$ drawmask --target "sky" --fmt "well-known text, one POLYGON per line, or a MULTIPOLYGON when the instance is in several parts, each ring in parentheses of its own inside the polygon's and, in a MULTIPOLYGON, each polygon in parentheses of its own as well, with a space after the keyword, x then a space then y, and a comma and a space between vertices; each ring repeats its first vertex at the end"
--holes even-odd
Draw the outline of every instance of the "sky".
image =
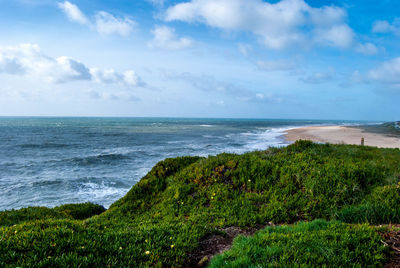
POLYGON ((122 0, 118 1, 92 0, 53 1, 49 0, 0 0, 0 116, 94 116, 260 118, 364 120, 383 121, 400 120, 400 0, 325 0, 122 0))

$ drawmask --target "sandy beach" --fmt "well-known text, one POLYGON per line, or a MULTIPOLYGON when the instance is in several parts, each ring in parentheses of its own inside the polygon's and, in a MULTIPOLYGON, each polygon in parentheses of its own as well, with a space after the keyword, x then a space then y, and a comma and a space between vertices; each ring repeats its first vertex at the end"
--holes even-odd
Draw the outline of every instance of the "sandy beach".
POLYGON ((354 127, 334 126, 316 126, 314 127, 307 127, 289 130, 285 136, 288 141, 295 141, 301 139, 306 140, 310 140, 316 142, 328 143, 337 144, 351 144, 360 145, 362 137, 366 141, 363 143, 367 146, 373 146, 383 148, 400 148, 400 138, 392 137, 381 134, 366 132, 362 129, 354 127))

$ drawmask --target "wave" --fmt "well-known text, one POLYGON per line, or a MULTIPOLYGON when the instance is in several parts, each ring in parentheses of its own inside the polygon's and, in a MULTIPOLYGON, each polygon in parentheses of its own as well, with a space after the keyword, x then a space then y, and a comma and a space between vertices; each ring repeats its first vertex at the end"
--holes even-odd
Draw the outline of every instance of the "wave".
POLYGON ((101 183, 87 182, 80 184, 77 194, 78 197, 83 200, 89 200, 95 203, 100 203, 107 208, 114 202, 114 200, 124 195, 129 191, 130 187, 121 188, 115 185, 111 182, 102 181, 101 183))
POLYGON ((70 161, 75 164, 83 166, 105 164, 111 164, 116 161, 125 160, 130 158, 129 156, 122 154, 99 154, 99 155, 84 157, 76 157, 69 160, 70 161))
POLYGON ((19 146, 20 148, 31 149, 44 149, 59 148, 63 148, 72 146, 72 144, 53 143, 43 143, 41 144, 20 144, 19 146))
POLYGON ((290 143, 284 139, 283 135, 285 135, 287 131, 294 127, 287 127, 283 128, 269 128, 265 130, 251 131, 244 132, 236 134, 229 134, 224 136, 227 140, 227 147, 224 151, 232 153, 243 153, 256 150, 265 150, 271 147, 279 147, 286 146, 290 143))
POLYGON ((116 137, 127 136, 127 133, 104 133, 103 136, 106 137, 116 137))
POLYGON ((34 181, 31 185, 33 187, 42 187, 51 186, 60 185, 64 183, 64 181, 62 180, 42 180, 38 181, 34 181))

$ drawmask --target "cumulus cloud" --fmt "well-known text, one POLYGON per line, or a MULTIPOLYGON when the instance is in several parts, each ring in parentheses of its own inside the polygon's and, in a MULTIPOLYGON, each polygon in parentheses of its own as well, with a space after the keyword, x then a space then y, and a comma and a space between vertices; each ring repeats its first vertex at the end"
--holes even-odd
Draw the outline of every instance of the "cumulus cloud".
POLYGON ((153 48, 160 48, 170 50, 177 50, 189 48, 193 46, 194 44, 193 40, 189 38, 185 37, 177 37, 175 33, 175 29, 165 26, 156 26, 152 31, 153 36, 154 36, 153 40, 149 43, 149 46, 153 48))
POLYGON ((90 73, 92 76, 93 80, 100 83, 104 83, 108 84, 113 83, 123 83, 129 86, 134 86, 132 87, 141 86, 145 86, 145 84, 141 79, 136 73, 136 72, 132 70, 126 71, 122 73, 117 72, 113 69, 103 70, 96 68, 92 68, 90 69, 90 73))
POLYGON ((13 74, 21 74, 25 73, 25 69, 22 64, 21 64, 17 58, 11 56, 4 53, 4 55, 0 50, 0 73, 13 74))
POLYGON ((133 70, 128 70, 124 72, 120 73, 113 70, 104 70, 97 68, 90 68, 80 61, 64 56, 53 58, 42 53, 38 45, 30 44, 21 44, 23 45, 0 47, 0 74, 19 75, 32 75, 43 79, 47 82, 54 83, 66 83, 74 81, 92 81, 100 83, 116 83, 125 85, 130 87, 145 86, 145 84, 133 70))
POLYGON ((390 60, 385 62, 376 68, 369 71, 367 76, 369 80, 395 87, 400 87, 400 57, 390 60))
POLYGON ((377 33, 390 33, 399 34, 400 36, 400 18, 395 18, 392 23, 389 22, 385 20, 380 20, 376 21, 373 23, 372 32, 377 33))
POLYGON ((99 33, 103 35, 117 34, 123 36, 127 36, 131 34, 134 29, 136 22, 131 19, 127 17, 121 18, 116 17, 111 14, 104 11, 100 11, 95 14, 93 19, 91 20, 81 11, 77 5, 73 4, 68 1, 58 3, 59 9, 60 7, 70 20, 82 24, 87 25, 91 28, 96 30, 99 33))
POLYGON ((376 67, 365 72, 361 72, 357 70, 350 74, 348 78, 347 84, 373 84, 379 86, 379 88, 383 90, 388 89, 396 89, 396 90, 400 89, 400 56, 387 61, 383 62, 376 67))
POLYGON ((165 21, 183 21, 191 23, 199 22, 219 29, 231 31, 243 31, 250 32, 260 37, 261 41, 268 47, 274 49, 281 49, 294 44, 299 44, 306 45, 309 43, 319 43, 341 48, 349 47, 353 40, 354 34, 351 28, 347 25, 346 20, 347 15, 344 9, 333 6, 324 6, 320 8, 315 8, 310 6, 303 0, 284 0, 274 3, 270 3, 260 0, 222 0, 218 1, 210 0, 190 0, 192 1, 177 4, 167 9, 165 16, 165 21))
POLYGON ((352 44, 354 36, 354 32, 352 30, 349 26, 344 24, 339 24, 341 25, 335 25, 331 27, 327 28, 320 28, 315 30, 315 35, 314 39, 317 42, 330 46, 334 47, 345 48, 349 47, 352 44))
POLYGON ((53 65, 56 67, 56 70, 53 75, 52 75, 57 83, 63 83, 76 80, 91 80, 91 76, 90 71, 84 64, 76 60, 64 56, 57 58, 53 65))
POLYGON ((364 44, 358 44, 356 48, 356 51, 363 54, 368 55, 372 55, 377 54, 379 50, 374 44, 370 43, 366 43, 364 44))

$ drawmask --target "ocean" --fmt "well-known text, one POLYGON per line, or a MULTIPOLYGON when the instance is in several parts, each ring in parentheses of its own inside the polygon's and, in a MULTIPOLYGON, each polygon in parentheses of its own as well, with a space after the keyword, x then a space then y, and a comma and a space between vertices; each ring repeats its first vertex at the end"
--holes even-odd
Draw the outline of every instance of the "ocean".
POLYGON ((52 207, 66 203, 93 202, 107 207, 127 193, 133 185, 141 179, 157 162, 166 158, 187 155, 196 155, 203 156, 214 155, 224 152, 239 153, 289 145, 282 136, 288 129, 302 126, 336 124, 350 125, 363 123, 351 121, 289 120, 247 119, 206 119, 164 118, 54 118, 0 117, 0 211, 31 206, 43 206, 52 207))

